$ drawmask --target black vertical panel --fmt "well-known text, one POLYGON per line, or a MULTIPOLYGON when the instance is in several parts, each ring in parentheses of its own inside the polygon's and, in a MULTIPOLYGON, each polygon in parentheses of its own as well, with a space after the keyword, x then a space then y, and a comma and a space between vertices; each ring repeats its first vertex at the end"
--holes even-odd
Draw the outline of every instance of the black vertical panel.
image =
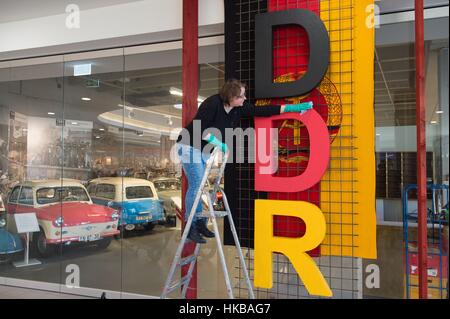
POLYGON ((236 50, 237 46, 237 41, 236 43, 237 36, 235 32, 236 28, 236 21, 237 21, 235 13, 235 1, 231 0, 224 0, 225 17, 224 21, 225 27, 225 79, 234 78, 236 77, 236 59, 234 54, 236 50))
MULTIPOLYGON (((267 0, 256 1, 252 0, 225 0, 225 60, 226 70, 225 78, 236 78, 247 84, 247 97, 253 104, 254 100, 255 66, 255 14, 267 12, 267 0)), ((246 151, 244 163, 235 163, 235 159, 227 165, 225 172, 225 189, 239 237, 241 246, 253 248, 254 224, 254 198, 266 198, 266 193, 255 193, 254 188, 254 164, 248 164, 248 152, 246 151)), ((227 219, 225 219, 224 227, 224 244, 229 245, 234 245, 234 241, 230 231, 227 219)), ((253 121, 243 120, 240 125, 244 129, 253 125, 253 121)), ((247 140, 244 146, 246 150, 254 145, 249 146, 247 140)), ((232 146, 236 148, 236 143, 232 146)), ((236 155, 236 150, 232 153, 236 155)))

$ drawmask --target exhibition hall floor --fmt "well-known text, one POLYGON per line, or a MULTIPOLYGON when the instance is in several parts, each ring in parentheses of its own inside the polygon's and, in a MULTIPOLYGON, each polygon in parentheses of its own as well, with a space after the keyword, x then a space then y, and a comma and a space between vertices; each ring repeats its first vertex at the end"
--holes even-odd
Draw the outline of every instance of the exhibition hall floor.
MULTIPOLYGON (((100 297, 103 292, 107 293, 106 297, 113 297, 120 298, 127 294, 132 297, 159 297, 180 237, 180 229, 158 225, 151 231, 140 231, 130 232, 124 239, 115 239, 107 249, 100 251, 94 247, 66 247, 61 255, 48 258, 37 258, 43 264, 20 268, 16 268, 12 264, 0 265, 0 284, 25 286, 31 288, 71 293, 77 295, 88 295, 92 297, 100 297), (79 270, 79 281, 73 277, 79 270), (79 282, 79 287, 71 288, 79 282)), ((198 280, 198 298, 227 298, 225 285, 222 271, 216 248, 215 240, 209 240, 203 248, 198 261, 198 271, 201 275, 198 280)), ((226 247, 225 251, 228 256, 230 272, 232 268, 234 247, 226 247)), ((178 297, 175 292, 170 297, 174 298, 178 297)), ((24 257, 20 256, 19 261, 24 257)))

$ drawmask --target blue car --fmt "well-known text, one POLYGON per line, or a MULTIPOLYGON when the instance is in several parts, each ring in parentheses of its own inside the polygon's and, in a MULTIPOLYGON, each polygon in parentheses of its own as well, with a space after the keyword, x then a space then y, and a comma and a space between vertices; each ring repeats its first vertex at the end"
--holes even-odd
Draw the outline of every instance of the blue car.
POLYGON ((164 222, 165 218, 164 219, 163 201, 159 200, 154 184, 146 180, 127 177, 111 177, 109 178, 100 178, 90 181, 87 189, 94 203, 117 209, 120 213, 119 227, 129 231, 136 229, 144 228, 151 231, 155 225, 164 222))
POLYGON ((0 264, 8 263, 12 258, 16 254, 24 250, 21 239, 17 234, 10 233, 6 228, 6 221, 5 208, 3 204, 2 198, 0 193, 0 264))

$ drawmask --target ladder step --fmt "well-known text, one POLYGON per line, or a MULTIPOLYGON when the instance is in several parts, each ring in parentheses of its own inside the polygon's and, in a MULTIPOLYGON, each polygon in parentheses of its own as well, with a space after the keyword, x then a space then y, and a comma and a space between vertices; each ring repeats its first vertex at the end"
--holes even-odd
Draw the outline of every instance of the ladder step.
MULTIPOLYGON (((219 218, 224 217, 228 215, 228 211, 213 211, 214 215, 219 218)), ((199 216, 204 218, 206 217, 210 217, 210 213, 208 211, 207 213, 203 213, 199 216)))
POLYGON ((197 259, 197 256, 195 255, 192 255, 182 258, 179 264, 180 267, 187 265, 191 263, 197 259))
POLYGON ((189 283, 190 281, 190 277, 186 276, 182 278, 181 279, 179 282, 176 282, 167 290, 166 295, 169 294, 174 291, 180 287, 189 283))

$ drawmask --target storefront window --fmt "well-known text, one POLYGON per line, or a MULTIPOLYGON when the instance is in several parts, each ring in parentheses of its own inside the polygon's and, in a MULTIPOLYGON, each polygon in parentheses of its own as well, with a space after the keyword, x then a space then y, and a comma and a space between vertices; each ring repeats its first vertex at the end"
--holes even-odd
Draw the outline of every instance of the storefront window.
MULTIPOLYGON (((182 92, 181 43, 174 49, 165 49, 160 45, 128 48, 74 54, 51 58, 44 65, 35 60, 0 68, 0 136, 1 148, 0 167, 2 204, 0 211, 0 218, 6 222, 2 230, 12 234, 21 249, 0 260, 0 276, 9 284, 99 297, 104 291, 108 297, 119 298, 125 294, 152 296, 160 295, 177 247, 181 223, 177 217, 181 204, 181 165, 172 161, 171 152, 177 135, 181 128, 182 96, 170 92, 182 92), (24 259, 25 235, 17 231, 14 215, 22 213, 34 213, 39 224, 39 231, 31 234, 30 257, 39 261, 40 265, 28 265, 18 268, 15 263, 24 259)), ((200 71, 199 100, 217 93, 224 79, 223 45, 211 44, 199 48, 200 71)), ((209 283, 224 280, 213 271, 206 276, 204 297, 221 295, 221 287, 209 283)), ((215 248, 207 258, 215 258, 215 248)))
MULTIPOLYGON (((417 172, 416 107, 416 68, 415 45, 392 31, 395 24, 387 24, 376 30, 377 44, 375 51, 375 102, 376 190, 377 238, 378 256, 377 260, 364 260, 364 267, 376 265, 379 269, 380 285, 376 288, 364 288, 364 297, 369 298, 418 298, 418 286, 417 275, 405 269, 414 269, 417 264, 417 172)), ((425 23, 425 73, 426 149, 427 203, 428 212, 434 211, 438 215, 448 204, 448 39, 436 36, 435 26, 425 23), (447 52, 447 59, 443 58, 447 52)), ((428 227, 430 268, 429 273, 435 273, 434 281, 429 286, 429 298, 445 297, 446 290, 448 250, 444 248, 449 239, 445 235, 445 225, 433 219, 429 212, 428 227)), ((414 21, 408 23, 398 24, 397 31, 414 30, 414 21)))

